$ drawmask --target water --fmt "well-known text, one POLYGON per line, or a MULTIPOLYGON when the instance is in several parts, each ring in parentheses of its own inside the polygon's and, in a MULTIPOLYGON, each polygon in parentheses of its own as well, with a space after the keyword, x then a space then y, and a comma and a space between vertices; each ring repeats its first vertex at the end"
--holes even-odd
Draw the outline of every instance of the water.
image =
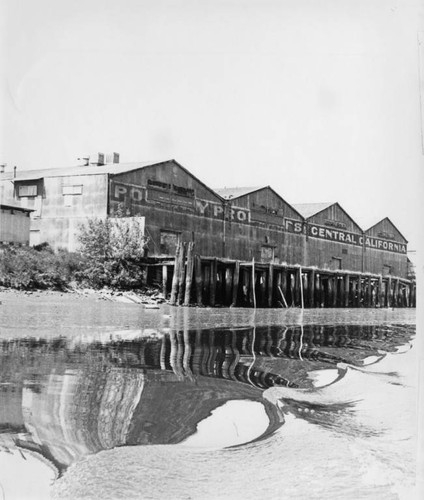
POLYGON ((4 292, 1 298, 0 375, 0 498, 104 498, 201 499, 234 498, 383 499, 414 498, 416 451, 416 416, 417 378, 414 310, 268 310, 171 308, 163 305, 160 310, 147 310, 139 305, 107 302, 90 298, 44 294, 24 296, 4 292))

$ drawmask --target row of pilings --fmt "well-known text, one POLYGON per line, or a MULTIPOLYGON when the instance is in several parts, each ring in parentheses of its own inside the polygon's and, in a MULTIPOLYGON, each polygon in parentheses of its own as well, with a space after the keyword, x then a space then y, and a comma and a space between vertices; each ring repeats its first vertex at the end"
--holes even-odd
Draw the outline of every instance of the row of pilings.
POLYGON ((391 275, 386 276, 342 270, 319 269, 314 267, 302 267, 298 265, 289 265, 203 257, 194 253, 194 243, 178 245, 175 260, 158 262, 149 266, 148 281, 160 284, 164 295, 172 305, 185 305, 239 307, 280 307, 328 308, 343 307, 347 308, 364 307, 416 307, 416 282, 391 275))

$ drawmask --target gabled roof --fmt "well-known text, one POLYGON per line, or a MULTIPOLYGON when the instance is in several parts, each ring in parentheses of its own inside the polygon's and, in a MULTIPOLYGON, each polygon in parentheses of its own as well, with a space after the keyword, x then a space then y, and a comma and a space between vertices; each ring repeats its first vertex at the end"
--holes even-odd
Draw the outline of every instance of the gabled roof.
POLYGON ((269 190, 285 204, 287 205, 303 219, 303 215, 292 205, 282 198, 274 189, 269 186, 261 186, 263 187, 225 188, 219 188, 214 190, 219 196, 225 200, 231 200, 239 198, 243 196, 267 189, 269 190))
POLYGON ((399 234, 405 241, 407 243, 409 242, 399 230, 388 217, 386 217, 384 218, 372 226, 370 227, 365 231, 363 232, 367 233, 374 228, 385 221, 388 221, 399 234))
POLYGON ((232 188, 222 188, 214 189, 215 192, 223 198, 227 200, 237 198, 257 191, 266 188, 264 187, 236 187, 232 188))
MULTIPOLYGON (((1 175, 0 179, 5 180, 21 181, 28 180, 35 180, 48 177, 59 177, 85 175, 113 174, 119 174, 139 169, 148 166, 152 166, 161 163, 165 161, 151 162, 113 163, 99 166, 95 165, 66 167, 47 169, 41 169, 21 171, 17 168, 15 178, 13 172, 8 172, 1 175)), ((174 160, 166 160, 170 162, 174 160)))
POLYGON ((306 219, 315 215, 319 213, 329 207, 335 204, 335 202, 325 202, 321 203, 309 203, 293 204, 292 206, 306 219))

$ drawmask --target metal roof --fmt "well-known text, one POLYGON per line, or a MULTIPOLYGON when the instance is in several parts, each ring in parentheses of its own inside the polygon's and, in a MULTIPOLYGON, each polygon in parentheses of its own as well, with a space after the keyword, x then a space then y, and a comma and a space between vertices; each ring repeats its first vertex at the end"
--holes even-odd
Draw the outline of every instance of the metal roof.
POLYGON ((314 215, 335 204, 335 202, 325 202, 321 203, 309 203, 293 204, 292 206, 306 219, 314 215))
POLYGON ((164 162, 163 160, 161 161, 138 162, 128 163, 115 163, 96 166, 98 165, 79 166, 45 169, 41 169, 21 171, 17 168, 15 178, 13 171, 4 173, 0 175, 0 180, 14 180, 18 181, 31 180, 35 180, 48 177, 59 177, 85 175, 114 174, 119 174, 164 162))
POLYGON ((26 212, 32 212, 36 210, 34 210, 23 206, 14 200, 8 200, 4 201, 0 201, 0 207, 3 208, 15 210, 18 210, 26 212))
POLYGON ((240 197, 259 190, 264 189, 264 185, 260 187, 244 187, 226 188, 222 188, 214 189, 214 191, 224 199, 232 199, 240 197))

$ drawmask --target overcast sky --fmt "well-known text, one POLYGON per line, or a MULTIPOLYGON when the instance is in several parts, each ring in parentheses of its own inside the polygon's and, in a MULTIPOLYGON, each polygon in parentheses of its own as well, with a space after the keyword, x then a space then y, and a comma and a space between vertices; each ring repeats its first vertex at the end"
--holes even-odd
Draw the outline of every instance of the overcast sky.
POLYGON ((0 161, 22 169, 75 166, 78 157, 99 151, 121 153, 121 161, 165 160, 173 157, 210 187, 257 186, 270 185, 289 203, 338 201, 364 229, 388 215, 415 248, 418 242, 422 213, 423 159, 421 130, 418 32, 424 30, 422 0, 36 0, 0 0, 3 73, 1 92, 2 111, 0 161))

